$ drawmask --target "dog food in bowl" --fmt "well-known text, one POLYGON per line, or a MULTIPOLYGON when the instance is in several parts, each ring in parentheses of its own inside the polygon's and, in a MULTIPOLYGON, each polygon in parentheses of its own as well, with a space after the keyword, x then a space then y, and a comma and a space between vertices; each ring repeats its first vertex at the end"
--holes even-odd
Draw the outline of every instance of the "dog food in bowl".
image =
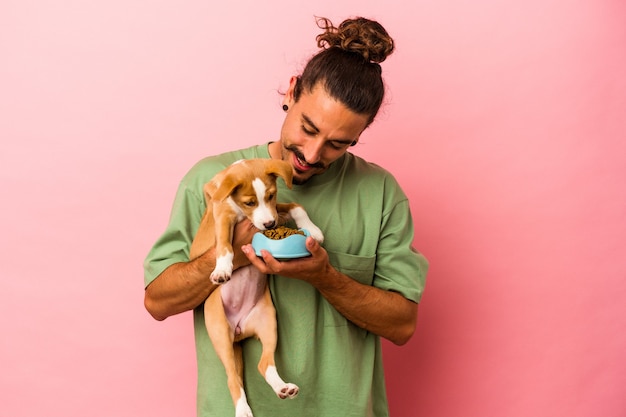
POLYGON ((294 229, 284 226, 280 226, 273 229, 269 229, 261 232, 270 239, 279 240, 295 234, 299 234, 304 235, 304 232, 300 229, 294 229))
POLYGON ((257 256, 261 256, 261 250, 266 250, 277 259, 291 259, 309 256, 310 252, 305 248, 306 237, 311 234, 305 229, 294 229, 282 226, 275 229, 271 229, 261 232, 257 232, 253 237, 252 242, 252 246, 257 256))

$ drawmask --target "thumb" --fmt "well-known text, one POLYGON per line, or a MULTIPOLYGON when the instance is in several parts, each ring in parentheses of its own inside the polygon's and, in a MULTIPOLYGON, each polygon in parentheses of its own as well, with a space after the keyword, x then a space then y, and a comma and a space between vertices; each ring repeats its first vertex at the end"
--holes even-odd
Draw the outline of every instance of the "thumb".
POLYGON ((313 237, 309 236, 308 236, 305 243, 307 250, 313 254, 315 252, 319 250, 320 250, 321 246, 320 245, 313 237))

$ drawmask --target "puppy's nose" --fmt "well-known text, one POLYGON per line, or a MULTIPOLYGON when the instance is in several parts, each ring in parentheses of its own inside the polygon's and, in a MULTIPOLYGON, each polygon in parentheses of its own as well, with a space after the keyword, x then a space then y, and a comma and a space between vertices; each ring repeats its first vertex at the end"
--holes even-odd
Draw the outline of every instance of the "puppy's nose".
POLYGON ((267 222, 262 225, 267 229, 271 229, 275 227, 276 223, 276 221, 274 220, 267 222))

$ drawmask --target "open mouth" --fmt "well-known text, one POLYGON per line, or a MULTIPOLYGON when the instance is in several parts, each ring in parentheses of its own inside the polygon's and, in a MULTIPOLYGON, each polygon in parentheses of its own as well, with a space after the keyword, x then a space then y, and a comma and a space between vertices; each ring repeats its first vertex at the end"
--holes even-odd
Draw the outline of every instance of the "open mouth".
POLYGON ((312 166, 307 163, 296 154, 294 152, 294 159, 293 157, 294 163, 294 168, 298 171, 305 172, 313 168, 312 166))
POLYGON ((296 149, 290 149, 293 155, 293 165, 295 170, 301 172, 306 172, 316 168, 323 168, 323 164, 319 163, 311 164, 307 163, 302 154, 296 149))

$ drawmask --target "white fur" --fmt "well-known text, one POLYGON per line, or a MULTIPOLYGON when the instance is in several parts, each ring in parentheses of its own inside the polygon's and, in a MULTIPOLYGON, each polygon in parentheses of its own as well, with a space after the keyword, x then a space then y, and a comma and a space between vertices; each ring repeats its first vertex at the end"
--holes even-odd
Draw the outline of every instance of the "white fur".
POLYGON ((210 277, 212 282, 216 284, 227 282, 232 274, 233 268, 233 260, 234 256, 233 252, 227 252, 226 254, 218 257, 217 256, 215 268, 210 277))
POLYGON ((241 221, 245 216, 245 215, 241 209, 235 202, 230 195, 225 201, 226 201, 236 214, 237 216, 237 221, 241 221))
POLYGON ((269 222, 276 221, 275 216, 271 209, 265 200, 265 196, 267 188, 263 181, 259 178, 255 178, 252 182, 252 185, 256 193, 257 197, 258 205, 253 212, 252 221, 256 228, 262 230, 266 230, 265 224, 269 222))
POLYGON ((272 388, 275 392, 279 398, 283 399, 288 398, 293 398, 297 396, 299 391, 299 387, 294 384, 290 383, 285 383, 280 377, 275 366, 268 366, 265 374, 265 378, 267 382, 272 388))
POLYGON ((245 393, 243 389, 241 389, 241 395, 236 405, 236 412, 235 417, 253 417, 252 411, 247 401, 245 393))
POLYGON ((300 228, 308 230, 311 235, 314 239, 320 243, 322 243, 324 238, 322 231, 311 221, 306 212, 302 207, 297 207, 290 210, 289 214, 294 220, 299 229, 300 228))

